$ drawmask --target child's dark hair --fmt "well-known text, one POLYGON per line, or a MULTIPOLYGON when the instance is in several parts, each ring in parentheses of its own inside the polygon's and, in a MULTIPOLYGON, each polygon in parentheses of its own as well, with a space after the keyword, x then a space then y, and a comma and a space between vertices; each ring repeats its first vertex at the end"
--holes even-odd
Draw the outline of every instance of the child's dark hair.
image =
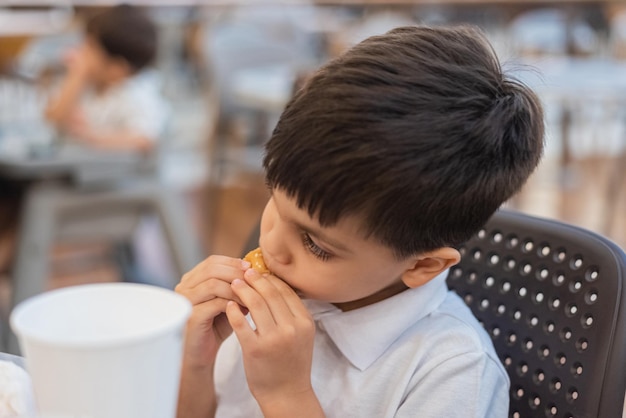
POLYGON ((151 20, 141 9, 128 5, 118 5, 104 11, 90 18, 86 24, 86 31, 103 49, 110 57, 124 59, 135 72, 140 70, 153 62, 157 51, 157 30, 155 25, 151 20))
POLYGON ((320 69, 294 96, 285 109, 267 145, 264 162, 268 186, 282 189, 323 226, 331 226, 346 214, 363 218, 364 233, 393 249, 398 258, 447 246, 455 246, 469 239, 505 201, 518 191, 538 164, 543 151, 543 113, 538 97, 526 87, 505 77, 495 54, 482 33, 473 27, 404 27, 367 39, 320 69))

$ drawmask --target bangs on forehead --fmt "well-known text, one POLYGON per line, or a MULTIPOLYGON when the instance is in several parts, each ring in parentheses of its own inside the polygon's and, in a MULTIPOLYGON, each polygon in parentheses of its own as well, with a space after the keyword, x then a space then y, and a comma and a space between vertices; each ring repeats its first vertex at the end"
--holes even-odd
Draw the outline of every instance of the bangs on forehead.
MULTIPOLYGON (((367 218, 368 205, 365 196, 361 193, 355 193, 356 190, 367 190, 366 184, 371 182, 366 179, 355 184, 355 177, 346 182, 335 176, 338 172, 319 160, 307 157, 315 154, 307 151, 304 147, 300 147, 299 151, 284 153, 277 152, 273 155, 280 156, 266 162, 266 180, 269 187, 282 190, 290 199, 294 199, 298 208, 305 211, 323 227, 334 226, 342 217, 362 215, 367 218)), ((372 232, 368 230, 368 234, 372 232)))

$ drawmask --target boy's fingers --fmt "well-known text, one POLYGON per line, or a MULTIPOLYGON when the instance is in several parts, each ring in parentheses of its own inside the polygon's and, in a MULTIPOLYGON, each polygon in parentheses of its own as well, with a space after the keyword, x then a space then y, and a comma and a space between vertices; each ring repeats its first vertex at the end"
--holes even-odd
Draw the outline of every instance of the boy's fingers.
POLYGON ((244 277, 247 282, 259 293, 266 303, 275 322, 279 324, 292 321, 293 315, 280 290, 272 282, 270 275, 264 275, 262 276, 252 269, 250 269, 245 272, 244 277))
POLYGON ((235 268, 230 266, 218 265, 211 265, 203 269, 201 269, 195 272, 185 284, 188 287, 192 289, 211 279, 217 279, 229 282, 237 278, 243 278, 244 270, 241 268, 235 268))
POLYGON ((287 283, 273 275, 269 275, 265 277, 278 291, 292 315, 302 317, 311 317, 310 312, 306 308, 297 294, 287 283))
POLYGON ((183 276, 180 283, 187 287, 193 287, 210 278, 215 277, 222 279, 231 279, 242 277, 245 270, 250 264, 239 259, 223 256, 211 256, 198 264, 190 271, 183 276))
POLYGON ((250 263, 245 262, 241 259, 220 255, 211 255, 199 263, 196 267, 203 268, 207 265, 213 264, 218 265, 230 266, 236 268, 240 268, 244 269, 249 268, 250 263), (244 264, 248 266, 244 268, 244 264))
POLYGON ((212 320, 220 314, 224 312, 229 301, 221 298, 216 298, 211 301, 199 304, 194 306, 192 313, 188 321, 188 325, 194 327, 203 325, 209 321, 212 320))
POLYGON ((214 280, 207 280, 192 288, 182 287, 176 289, 177 293, 181 294, 184 296, 194 305, 200 304, 216 298, 220 298, 228 300, 235 300, 240 302, 238 297, 234 293, 229 283, 222 280, 212 279, 214 280))
POLYGON ((249 311, 258 330, 268 329, 276 324, 269 307, 263 297, 256 290, 243 280, 237 279, 231 283, 234 293, 241 299, 242 303, 249 311))
MULTIPOLYGON (((239 267, 243 265, 243 260, 239 258, 235 258, 221 255, 211 255, 204 261, 211 262, 216 264, 220 264, 229 265, 235 267, 239 267)), ((250 264, 249 262, 245 262, 249 268, 250 264)))
POLYGON ((229 322, 241 345, 245 346, 247 341, 256 338, 256 334, 248 322, 237 303, 231 301, 226 304, 226 314, 229 322))

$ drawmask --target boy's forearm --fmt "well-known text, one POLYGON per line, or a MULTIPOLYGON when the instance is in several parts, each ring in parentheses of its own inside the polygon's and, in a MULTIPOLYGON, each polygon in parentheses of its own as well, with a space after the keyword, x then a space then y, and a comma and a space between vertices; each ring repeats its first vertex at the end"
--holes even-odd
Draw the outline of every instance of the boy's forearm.
POLYGON ((308 392, 299 394, 286 395, 276 399, 258 402, 265 418, 292 418, 296 416, 300 418, 325 418, 325 414, 315 393, 312 390, 308 392))
POLYGON ((55 124, 62 124, 71 114, 76 107, 79 100, 87 84, 87 77, 78 74, 70 72, 63 82, 59 91, 56 96, 52 97, 49 101, 46 107, 45 115, 48 120, 55 124))
POLYGON ((214 417, 217 405, 213 377, 213 368, 192 368, 183 364, 181 376, 177 412, 177 418, 209 418, 214 417))
MULTIPOLYGON (((113 151, 127 151, 149 153, 154 147, 154 141, 143 135, 131 132, 116 132, 102 133, 94 131, 90 129, 89 132, 85 132, 82 134, 83 138, 82 139, 91 146, 104 150, 113 151)), ((82 136, 79 132, 78 136, 82 136)))

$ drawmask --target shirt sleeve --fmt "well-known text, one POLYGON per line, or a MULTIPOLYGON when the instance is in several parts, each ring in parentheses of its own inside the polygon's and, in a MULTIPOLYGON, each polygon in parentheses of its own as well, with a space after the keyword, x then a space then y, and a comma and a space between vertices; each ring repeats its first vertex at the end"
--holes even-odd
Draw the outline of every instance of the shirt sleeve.
POLYGON ((494 359, 483 352, 470 352, 452 357, 440 363, 434 367, 426 374, 416 379, 411 390, 395 415, 396 418, 406 418, 419 416, 421 418, 507 418, 509 408, 509 382, 508 378, 494 359))

